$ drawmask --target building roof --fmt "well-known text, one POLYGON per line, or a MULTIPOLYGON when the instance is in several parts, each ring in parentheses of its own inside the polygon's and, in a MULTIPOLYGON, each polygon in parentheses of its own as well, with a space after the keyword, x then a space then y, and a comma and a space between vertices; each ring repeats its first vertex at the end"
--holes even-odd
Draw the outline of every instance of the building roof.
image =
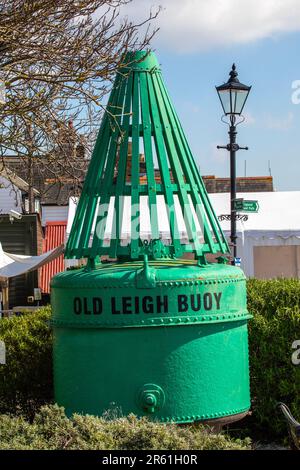
MULTIPOLYGON (((89 162, 89 160, 82 157, 67 160, 67 168, 58 164, 54 167, 55 163, 50 166, 45 161, 33 166, 33 182, 34 186, 39 192, 42 204, 53 205, 68 205, 68 200, 70 196, 79 195, 81 191, 89 162)), ((8 156, 4 157, 5 161, 5 167, 7 168, 25 182, 27 178, 28 170, 23 158, 16 156, 8 156)))
MULTIPOLYGON (((238 192, 269 192, 274 191, 273 184, 273 176, 255 176, 247 177, 237 177, 236 183, 238 192)), ((206 188, 209 193, 230 192, 230 178, 225 178, 217 177, 214 175, 204 175, 202 177, 205 184, 206 188)))
MULTIPOLYGON (((2 169, 0 165, 0 176, 4 178, 10 183, 11 183, 21 190, 25 192, 28 192, 29 188, 29 184, 12 170, 8 168, 3 166, 2 169)), ((39 195, 39 191, 35 188, 33 188, 33 191, 35 195, 39 195)))
POLYGON ((44 181, 43 188, 42 197, 41 201, 43 205, 51 205, 68 206, 69 196, 78 196, 80 195, 84 179, 80 180, 77 184, 69 179, 63 179, 60 181, 54 181, 51 179, 47 179, 44 181))

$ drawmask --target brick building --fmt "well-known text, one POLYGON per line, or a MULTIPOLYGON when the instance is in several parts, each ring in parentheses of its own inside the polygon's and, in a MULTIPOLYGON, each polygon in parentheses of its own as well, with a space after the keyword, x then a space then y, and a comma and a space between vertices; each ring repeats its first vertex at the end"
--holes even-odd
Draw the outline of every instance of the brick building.
MULTIPOLYGON (((253 177, 237 177, 237 192, 270 192, 274 191, 273 184, 273 176, 255 176, 253 177)), ((202 176, 205 185, 208 193, 219 193, 230 192, 230 178, 222 178, 212 175, 202 176)))

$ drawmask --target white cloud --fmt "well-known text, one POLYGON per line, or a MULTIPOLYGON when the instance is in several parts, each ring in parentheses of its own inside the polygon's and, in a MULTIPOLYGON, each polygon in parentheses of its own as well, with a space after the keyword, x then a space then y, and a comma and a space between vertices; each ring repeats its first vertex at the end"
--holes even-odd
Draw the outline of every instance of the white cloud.
POLYGON ((200 106, 195 103, 195 102, 187 100, 186 99, 183 103, 183 107, 185 111, 194 114, 198 114, 201 110, 200 106))
POLYGON ((250 126, 256 123, 256 120, 253 115, 249 112, 244 112, 243 115, 245 119, 245 121, 244 125, 250 126))
POLYGON ((267 115, 264 120, 265 121, 265 125, 268 129, 281 130, 288 130, 292 127, 294 120, 294 115, 291 111, 287 114, 289 115, 279 118, 272 115, 267 115))
POLYGON ((123 9, 131 18, 136 19, 145 18, 150 8, 160 5, 164 8, 158 17, 157 24, 160 29, 153 44, 166 46, 170 50, 178 52, 195 52, 212 48, 252 42, 262 38, 275 37, 281 33, 300 30, 300 0, 295 0, 135 0, 123 9))

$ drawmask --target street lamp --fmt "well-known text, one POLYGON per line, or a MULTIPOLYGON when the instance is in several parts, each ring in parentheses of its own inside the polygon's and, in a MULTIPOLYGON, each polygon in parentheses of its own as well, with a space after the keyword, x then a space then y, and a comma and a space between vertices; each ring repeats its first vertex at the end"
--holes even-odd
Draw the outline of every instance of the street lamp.
POLYGON ((229 79, 226 83, 217 87, 216 88, 224 113, 222 121, 229 125, 229 131, 230 143, 225 146, 217 146, 218 149, 222 148, 228 150, 230 153, 230 172, 231 188, 230 192, 231 204, 230 216, 231 224, 231 238, 233 261, 234 265, 237 256, 236 235, 236 219, 237 217, 235 205, 236 195, 236 152, 241 149, 248 150, 248 147, 240 147, 236 142, 236 137, 237 133, 236 126, 245 120, 241 115, 250 91, 252 87, 240 83, 237 77, 238 75, 235 64, 233 64, 229 79), (229 122, 224 121, 224 117, 229 116, 229 122), (241 120, 237 123, 237 116, 241 116, 241 120))

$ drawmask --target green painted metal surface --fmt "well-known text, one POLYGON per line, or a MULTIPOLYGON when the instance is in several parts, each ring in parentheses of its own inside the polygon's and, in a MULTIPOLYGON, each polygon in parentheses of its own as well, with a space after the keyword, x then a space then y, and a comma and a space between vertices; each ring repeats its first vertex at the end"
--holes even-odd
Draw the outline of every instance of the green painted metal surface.
POLYGON ((119 414, 133 413, 162 421, 187 422, 238 417, 250 408, 247 323, 250 317, 246 304, 246 279, 240 268, 226 265, 225 256, 218 256, 219 264, 207 263, 206 253, 229 253, 228 246, 210 202, 185 136, 162 79, 155 55, 140 52, 127 55, 116 79, 95 147, 67 246, 66 258, 88 258, 87 267, 77 270, 72 270, 56 275, 51 282, 55 399, 68 413, 79 412, 100 415, 110 410, 119 414), (150 213, 151 238, 143 236, 141 212, 143 208, 141 197, 146 197, 150 213), (129 224, 131 231, 129 239, 122 238, 126 200, 129 196, 131 209, 129 224), (160 221, 167 217, 169 229, 168 237, 161 232, 160 221), (111 236, 107 242, 108 217, 112 207, 111 236), (184 253, 193 253, 194 260, 182 259, 184 253), (168 211, 162 214, 161 196, 168 211), (103 255, 116 261, 104 263, 103 255), (184 215, 185 235, 182 234, 182 220, 184 215), (141 162, 140 153, 146 156, 141 162))
POLYGON ((259 204, 257 200, 250 200, 239 199, 235 200, 235 209, 241 212, 253 212, 257 213, 259 209, 259 204))
POLYGON ((153 53, 147 54, 141 51, 136 53, 129 53, 124 59, 124 66, 119 69, 108 103, 107 111, 103 119, 65 253, 65 258, 78 258, 87 257, 91 259, 107 254, 110 258, 126 257, 134 260, 143 258, 143 251, 138 241, 143 235, 139 222, 141 202, 141 197, 147 197, 147 203, 150 209, 151 225, 150 240, 163 238, 160 228, 158 209, 162 203, 166 205, 170 240, 165 245, 165 252, 168 256, 179 257, 186 252, 194 253, 196 257, 203 260, 205 253, 229 252, 227 242, 220 228, 218 220, 212 209, 206 190, 193 158, 183 130, 162 79, 158 62, 153 53), (128 242, 122 244, 122 225, 125 197, 130 197, 131 208, 132 228, 128 242), (103 243, 108 227, 108 213, 110 203, 113 210, 113 219, 111 232, 115 234, 109 241, 109 247, 103 243), (185 242, 178 226, 178 206, 184 220, 185 242), (145 159, 144 170, 141 169, 141 153, 145 159), (158 203, 158 195, 163 196, 163 202, 158 203))
POLYGON ((142 262, 102 265, 91 271, 84 269, 62 273, 56 276, 52 283, 52 303, 53 307, 55 388, 57 402, 65 407, 68 413, 79 412, 101 414, 108 410, 116 410, 125 415, 132 412, 139 416, 145 415, 163 421, 184 422, 220 418, 248 411, 250 405, 248 367, 247 321, 245 278, 240 268, 223 265, 210 265, 201 269, 192 261, 166 261, 151 261, 146 267, 142 262), (155 281, 150 287, 148 268, 155 281))

